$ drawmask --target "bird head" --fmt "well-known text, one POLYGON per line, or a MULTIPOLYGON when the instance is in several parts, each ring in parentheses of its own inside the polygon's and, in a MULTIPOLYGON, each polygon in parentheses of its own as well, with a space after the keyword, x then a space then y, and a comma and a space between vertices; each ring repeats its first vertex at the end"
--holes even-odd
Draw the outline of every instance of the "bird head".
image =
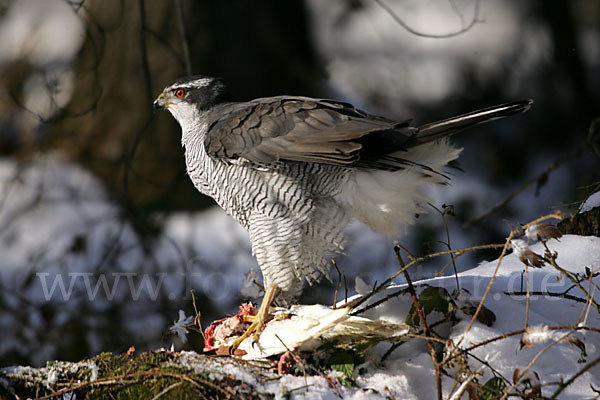
POLYGON ((153 103, 154 109, 167 109, 184 128, 201 113, 215 105, 229 100, 230 96, 223 82, 217 78, 198 76, 191 76, 179 79, 166 87, 153 103))

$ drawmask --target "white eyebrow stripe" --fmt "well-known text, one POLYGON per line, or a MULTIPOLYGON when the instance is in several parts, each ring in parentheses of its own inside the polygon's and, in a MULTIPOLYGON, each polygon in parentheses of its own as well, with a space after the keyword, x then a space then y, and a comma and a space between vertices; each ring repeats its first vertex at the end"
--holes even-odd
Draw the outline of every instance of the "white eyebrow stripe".
POLYGON ((208 86, 213 80, 214 79, 206 78, 202 78, 200 79, 199 79, 183 83, 176 83, 168 87, 169 90, 178 89, 180 88, 185 89, 193 89, 195 88, 208 86))

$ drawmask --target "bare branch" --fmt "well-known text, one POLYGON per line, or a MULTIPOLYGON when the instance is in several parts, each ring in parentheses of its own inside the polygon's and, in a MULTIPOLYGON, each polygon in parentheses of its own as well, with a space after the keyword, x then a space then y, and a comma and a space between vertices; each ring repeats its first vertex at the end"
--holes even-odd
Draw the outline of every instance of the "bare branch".
POLYGON ((383 0, 373 0, 382 8, 403 28, 410 33, 420 37, 437 39, 441 39, 454 37, 459 35, 468 31, 477 23, 481 22, 479 18, 479 0, 476 0, 474 10, 473 17, 469 23, 469 24, 457 31, 444 34, 431 34, 418 31, 412 28, 397 15, 392 8, 387 5, 383 0))
POLYGON ((566 388, 570 385, 579 377, 592 368, 599 364, 600 364, 600 357, 598 357, 587 364, 580 370, 570 378, 563 383, 561 381, 559 389, 550 397, 550 400, 556 399, 559 394, 566 388))
POLYGON ((191 75, 192 71, 190 58, 189 45, 185 29, 184 20, 183 6, 181 0, 175 0, 177 11, 177 20, 181 38, 183 51, 184 55, 185 71, 187 75, 191 75))
MULTIPOLYGON (((411 295, 412 301, 419 318, 424 333, 426 337, 430 336, 427 322, 422 310, 415 290, 408 272, 404 268, 404 276, 407 282, 408 290, 411 295)), ((437 395, 438 400, 442 400, 442 388, 440 368, 433 345, 428 339, 426 343, 430 353, 435 372, 437 395)), ((402 269, 404 266, 404 262, 400 253, 400 249, 396 246, 394 249, 399 263, 402 269)))

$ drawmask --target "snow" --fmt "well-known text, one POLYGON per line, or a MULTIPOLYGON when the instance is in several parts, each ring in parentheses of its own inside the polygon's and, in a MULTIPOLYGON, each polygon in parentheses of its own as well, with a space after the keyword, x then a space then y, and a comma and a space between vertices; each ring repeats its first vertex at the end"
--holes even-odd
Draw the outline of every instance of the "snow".
MULTIPOLYGON (((559 341, 569 330, 551 330, 554 326, 575 325, 600 329, 600 319, 596 310, 588 310, 588 305, 563 298, 536 295, 531 297, 529 324, 525 338, 527 345, 521 349, 521 334, 515 334, 472 350, 473 354, 493 367, 497 374, 506 377, 510 385, 516 368, 530 376, 539 376, 543 395, 550 396, 558 387, 556 382, 564 381, 597 357, 600 344, 600 336, 594 332, 580 331, 572 335, 585 343, 586 356, 578 348, 559 341), (558 342, 544 352, 539 351, 552 340, 558 342), (538 355, 530 370, 524 368, 538 355)), ((370 351, 364 364, 357 367, 353 377, 357 387, 345 387, 333 373, 327 376, 301 376, 283 375, 278 379, 259 382, 252 376, 245 376, 229 368, 215 374, 231 373, 264 392, 271 393, 277 398, 305 399, 384 399, 388 398, 421 399, 435 398, 435 379, 430 357, 422 343, 414 339, 398 348, 385 362, 380 359, 388 346, 377 346, 370 351)), ((523 328, 525 313, 524 297, 510 293, 521 290, 521 277, 524 267, 516 254, 510 254, 504 257, 497 272, 498 260, 485 263, 458 275, 462 292, 458 299, 458 306, 468 301, 479 302, 491 278, 495 275, 495 280, 485 304, 497 317, 491 327, 477 322, 467 331, 471 316, 458 313, 461 320, 448 330, 448 337, 462 349, 523 328)), ((547 244, 551 252, 558 252, 557 263, 567 271, 584 274, 587 266, 594 272, 600 270, 600 238, 566 235, 560 241, 550 240, 547 244)), ((572 284, 550 265, 528 272, 532 291, 562 292, 572 284)), ((410 298, 403 296, 394 298, 363 314, 366 318, 403 322, 410 307, 410 298)), ((595 395, 591 388, 600 386, 600 367, 596 366, 578 378, 576 383, 567 387, 560 395, 565 399, 591 398, 595 395)), ((319 315, 323 326, 328 325, 326 320, 330 314, 334 320, 343 320, 343 309, 331 310, 321 306, 302 306, 303 311, 291 313, 299 317, 302 313, 319 315)), ((450 376, 444 375, 442 379, 444 398, 460 398, 459 390, 450 391, 460 371, 451 367, 445 367, 450 376)), ((442 277, 415 282, 415 286, 430 285, 444 287, 452 292, 456 287, 455 277, 442 277)), ((482 374, 478 379, 482 384, 493 376, 488 367, 473 358, 468 359, 471 370, 482 374)), ((298 335, 281 325, 280 330, 270 323, 264 331, 259 343, 266 346, 270 326, 285 338, 298 335)), ((370 301, 375 301, 405 286, 392 286, 370 301)), ((532 251, 543 254, 544 250, 541 242, 531 246, 532 251)), ((357 291, 363 295, 369 288, 359 280, 357 291)), ((303 320, 312 327, 298 330, 323 329, 319 324, 307 322, 311 318, 303 320)), ((600 295, 594 292, 594 299, 600 302, 600 295)), ((572 290, 573 295, 583 298, 582 294, 572 290)), ((280 353, 287 349, 281 345, 280 353)), ((292 325, 294 321, 288 320, 287 324, 292 325)))
MULTIPOLYGON (((363 371, 354 377, 359 388, 349 388, 333 384, 325 377, 297 377, 286 375, 276 383, 271 383, 264 388, 281 399, 286 392, 293 399, 334 399, 342 397, 352 399, 383 399, 387 398, 422 399, 436 398, 435 380, 431 359, 425 348, 413 339, 399 348, 385 362, 380 361, 386 347, 373 348, 365 364, 356 368, 363 371)), ((586 317, 588 305, 563 298, 536 295, 531 297, 529 320, 530 330, 539 336, 539 332, 551 332, 544 343, 520 348, 521 335, 514 335, 488 344, 472 351, 479 359, 488 361, 499 373, 511 382, 515 368, 523 370, 549 341, 564 336, 568 330, 549 331, 553 326, 577 325, 600 329, 600 317, 593 308, 586 317)), ((463 348, 521 329, 525 326, 525 297, 508 294, 519 290, 524 266, 515 254, 510 254, 503 259, 485 304, 498 317, 491 328, 478 322, 467 332, 471 316, 462 315, 463 319, 450 329, 449 337, 463 348)), ((543 353, 530 369, 540 376, 543 395, 550 396, 558 387, 557 382, 566 380, 585 366, 580 348, 559 342, 543 353)), ((557 264, 570 272, 584 274, 586 266, 595 271, 600 271, 600 238, 566 235, 560 241, 552 240, 547 243, 550 250, 558 253, 557 264)), ((495 260, 459 274, 460 287, 465 294, 459 300, 470 299, 479 302, 499 262, 495 260)), ((540 269, 528 271, 532 291, 562 292, 572 284, 550 265, 540 269)), ((585 373, 561 393, 561 399, 593 398, 595 394, 590 387, 600 387, 600 366, 596 366, 585 373)), ((403 321, 410 306, 410 299, 406 296, 393 299, 365 313, 365 317, 374 319, 383 318, 403 321)), ((573 334, 585 343, 587 363, 599 356, 600 336, 597 332, 580 332, 573 334)), ((428 285, 446 287, 450 292, 457 286, 454 277, 442 277, 416 282, 415 286, 428 285)), ((471 370, 481 370, 479 382, 484 383, 493 376, 489 369, 475 359, 469 358, 471 370)), ((442 379, 444 398, 450 398, 454 379, 444 375, 442 379)), ((403 286, 393 286, 377 296, 374 301, 403 286)), ((544 254, 543 246, 539 243, 531 247, 534 252, 544 254)), ((571 294, 584 298, 583 293, 572 290, 571 294)), ((600 302, 600 294, 595 291, 594 300, 600 302)), ((445 368, 451 375, 458 372, 449 368, 445 368)))
POLYGON ((0 63, 0 67, 13 62, 24 61, 34 66, 28 73, 24 88, 24 105, 29 112, 43 118, 49 118, 68 103, 74 88, 74 78, 70 68, 72 62, 82 45, 85 37, 85 25, 68 2, 57 0, 19 0, 11 3, 7 13, 0 21, 0 63))
POLYGON ((94 381, 98 379, 99 367, 95 362, 88 360, 83 362, 75 363, 60 361, 56 361, 42 368, 35 368, 24 366, 7 367, 2 369, 2 373, 8 376, 25 378, 33 382, 41 380, 49 389, 53 389, 60 379, 70 374, 78 373, 82 369, 89 373, 88 381, 94 381))
POLYGON ((579 213, 583 213, 591 210, 596 207, 600 207, 600 191, 598 191, 593 194, 587 198, 585 202, 581 205, 579 209, 579 213))
MULTIPOLYGON (((580 330, 574 333, 567 329, 552 329, 563 326, 574 326, 600 329, 600 315, 588 304, 565 298, 540 295, 531 295, 528 327, 522 335, 525 324, 525 296, 513 293, 525 290, 525 283, 521 281, 525 267, 516 254, 508 254, 501 261, 495 260, 458 274, 461 291, 456 300, 459 310, 468 303, 477 305, 493 277, 494 281, 484 304, 496 315, 496 320, 489 326, 476 321, 469 330, 471 316, 457 311, 458 323, 435 328, 438 333, 449 338, 460 348, 465 349, 493 338, 501 338, 469 351, 475 357, 466 357, 472 375, 465 376, 465 369, 458 364, 445 366, 446 374, 442 375, 443 398, 467 398, 461 392, 465 387, 453 386, 456 379, 478 381, 481 385, 494 376, 506 377, 508 387, 513 383, 513 374, 539 379, 542 395, 551 396, 558 388, 558 382, 564 382, 599 356, 600 336, 598 332, 580 330), (585 354, 576 344, 577 340, 585 344, 585 354), (478 360, 483 360, 495 370, 493 374, 488 366, 478 360), (568 336, 572 340, 568 343, 560 340, 568 336)), ((262 392, 273 394, 277 399, 383 399, 392 398, 415 399, 430 399, 436 397, 435 377, 431 359, 422 341, 412 339, 398 348, 385 361, 381 358, 390 346, 380 344, 370 350, 364 363, 356 367, 353 377, 356 387, 347 387, 341 384, 339 373, 333 373, 326 376, 305 376, 281 375, 278 379, 258 380, 252 375, 242 373, 230 365, 215 373, 215 378, 224 374, 232 374, 262 392)), ((600 272, 600 238, 565 235, 559 240, 553 239, 546 242, 549 250, 557 253, 556 263, 565 270, 584 276, 588 267, 592 273, 600 272)), ((549 264, 540 269, 528 268, 530 291, 561 293, 573 285, 559 271, 549 264)), ((361 315, 366 318, 401 323, 405 320, 411 304, 410 298, 405 295, 395 297, 361 315)), ((600 387, 600 366, 596 365, 583 374, 560 394, 561 399, 594 398, 592 387, 600 387)), ((318 315, 322 326, 308 318, 301 322, 311 326, 299 331, 319 330, 328 325, 326 318, 343 321, 343 309, 332 310, 323 306, 300 306, 293 315, 318 315)), ((299 333, 284 325, 294 325, 294 320, 283 320, 278 329, 273 321, 268 324, 257 346, 277 354, 266 348, 268 343, 276 341, 267 339, 270 327, 284 338, 297 337, 299 333)), ((418 291, 426 285, 443 287, 452 293, 456 288, 456 279, 451 276, 413 282, 418 291)), ((374 302, 407 286, 393 285, 369 301, 374 302)), ((348 301, 368 293, 370 288, 358 279, 357 290, 360 294, 348 301)), ((536 243, 529 248, 536 253, 544 254, 543 243, 536 243)), ((570 289, 568 293, 584 300, 584 294, 577 289, 570 289)), ((593 299, 600 303, 600 294, 594 290, 593 299)), ((280 346, 279 353, 286 350, 285 346, 280 346)), ((591 287, 584 281, 586 289, 591 287)))
POLYGON ((155 341, 166 328, 166 322, 155 302, 172 301, 174 309, 181 300, 181 288, 185 286, 185 274, 177 273, 182 263, 171 243, 163 237, 156 241, 156 248, 160 255, 146 253, 142 239, 122 216, 119 206, 113 202, 97 179, 83 169, 56 157, 40 157, 29 163, 18 163, 12 160, 0 160, 0 255, 0 301, 4 305, 0 311, 1 332, 0 357, 15 352, 29 358, 34 366, 60 356, 57 352, 71 340, 63 331, 73 325, 84 327, 88 348, 92 354, 106 349, 106 344, 133 334, 139 340, 155 341), (109 326, 110 320, 104 313, 117 309, 120 320, 117 325, 119 330, 109 326), (150 328, 140 332, 141 327, 150 328))
MULTIPOLYGON (((169 301, 176 316, 187 286, 216 297, 217 304, 231 312, 236 293, 242 286, 242 275, 257 264, 251 256, 246 233, 219 209, 196 214, 178 214, 166 219, 164 233, 153 241, 151 252, 144 251, 142 240, 120 213, 99 182, 85 170, 57 158, 48 157, 20 165, 8 160, 0 160, 1 223, 0 242, 0 280, 4 307, 0 312, 1 327, 0 356, 19 350, 35 363, 58 357, 65 327, 76 321, 86 327, 86 341, 94 353, 106 350, 107 338, 101 334, 103 311, 116 307, 120 309, 122 332, 109 329, 110 335, 153 342, 169 327, 168 318, 156 311, 156 301, 169 301), (150 279, 144 287, 134 280, 137 272, 150 279), (57 285, 51 290, 58 277, 65 277, 64 288, 57 285), (42 309, 56 309, 49 320, 42 309), (98 280, 98 276, 106 276, 106 287, 98 280), (115 250, 107 259, 107 249, 115 250)), ((354 380, 359 387, 344 387, 335 376, 285 376, 260 383, 249 374, 242 378, 279 398, 351 399, 406 398, 435 398, 434 372, 424 341, 413 339, 398 348, 385 361, 381 359, 390 344, 382 343, 370 349, 365 363, 355 368, 354 380)), ((583 303, 564 298, 534 294, 530 299, 529 326, 552 334, 543 344, 521 347, 521 334, 515 334, 472 350, 472 354, 482 359, 488 358, 496 371, 511 382, 515 368, 523 368, 531 362, 541 349, 570 331, 551 328, 568 324, 600 329, 599 312, 583 303)), ((476 321, 467 332, 471 317, 459 310, 457 324, 443 323, 437 331, 463 348, 525 328, 525 297, 514 293, 526 290, 524 266, 516 254, 510 253, 502 260, 484 305, 497 316, 491 327, 476 321)), ((555 383, 569 378, 592 360, 598 357, 600 341, 598 332, 580 330, 572 335, 585 344, 586 357, 577 346, 559 342, 541 354, 531 369, 540 375, 543 395, 551 395, 557 388, 555 383)), ((557 254, 556 263, 566 270, 584 276, 587 267, 592 273, 600 271, 600 238, 566 235, 547 242, 549 249, 557 254)), ((459 308, 481 300, 498 264, 495 259, 458 274, 461 291, 456 301, 459 308)), ((393 265, 393 259, 375 252, 370 260, 367 252, 381 247, 382 238, 375 234, 365 235, 358 225, 352 225, 349 232, 358 238, 357 262, 352 264, 353 257, 344 258, 342 269, 360 270, 379 263, 393 265)), ((561 293, 573 284, 551 266, 528 269, 530 291, 561 293)), ((410 297, 402 294, 358 316, 403 325, 411 305, 410 297)), ((561 398, 574 399, 594 396, 589 386, 600 387, 600 368, 596 365, 561 393, 561 398)), ((414 279, 418 290, 427 285, 443 287, 452 292, 457 288, 454 275, 423 280, 414 279)), ((445 399, 449 398, 457 371, 448 366, 442 380, 445 399)), ((480 384, 492 376, 489 368, 469 357, 470 371, 481 370, 480 384)), ((600 294, 582 277, 581 285, 600 303, 600 294)), ((367 294, 372 286, 358 279, 356 291, 362 295, 367 294)), ((375 296, 373 302, 406 286, 396 285, 375 296)), ((542 255, 546 252, 541 243, 530 244, 531 251, 542 255)), ((586 297, 578 288, 572 288, 568 293, 582 300, 586 297)), ((97 367, 88 365, 92 375, 97 377, 97 367)), ((432 313, 432 321, 440 316, 432 313)))
POLYGON ((239 301, 243 275, 253 268, 259 270, 251 251, 247 233, 220 209, 215 208, 196 214, 178 213, 165 218, 163 232, 155 238, 142 238, 123 216, 119 205, 115 203, 100 182, 86 170, 56 156, 49 156, 22 163, 9 159, 0 159, 0 285, 0 325, 0 357, 16 352, 27 358, 34 365, 41 365, 50 359, 60 357, 59 350, 70 338, 63 330, 74 324, 83 327, 90 355, 105 350, 112 350, 115 340, 122 341, 124 347, 133 344, 140 349, 159 343, 171 317, 167 312, 191 305, 190 290, 213 301, 214 315, 223 315, 235 308, 239 301))
MULTIPOLYGON (((242 289, 242 277, 253 268, 258 270, 258 265, 251 253, 249 238, 247 232, 220 208, 214 207, 205 211, 193 214, 189 213, 176 213, 168 217, 164 222, 164 235, 172 240, 183 253, 190 282, 195 291, 203 293, 223 309, 227 307, 236 308, 233 299, 242 289)), ((157 252, 157 256, 161 257, 162 252, 157 252)))

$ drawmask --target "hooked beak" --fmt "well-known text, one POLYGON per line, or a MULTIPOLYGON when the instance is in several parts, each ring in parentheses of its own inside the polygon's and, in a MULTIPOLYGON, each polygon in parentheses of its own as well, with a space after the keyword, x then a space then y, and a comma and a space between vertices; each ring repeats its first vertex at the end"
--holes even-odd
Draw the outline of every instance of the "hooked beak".
POLYGON ((166 104, 165 100, 164 95, 162 92, 158 97, 153 103, 153 108, 156 112, 157 109, 164 109, 166 108, 166 104))

